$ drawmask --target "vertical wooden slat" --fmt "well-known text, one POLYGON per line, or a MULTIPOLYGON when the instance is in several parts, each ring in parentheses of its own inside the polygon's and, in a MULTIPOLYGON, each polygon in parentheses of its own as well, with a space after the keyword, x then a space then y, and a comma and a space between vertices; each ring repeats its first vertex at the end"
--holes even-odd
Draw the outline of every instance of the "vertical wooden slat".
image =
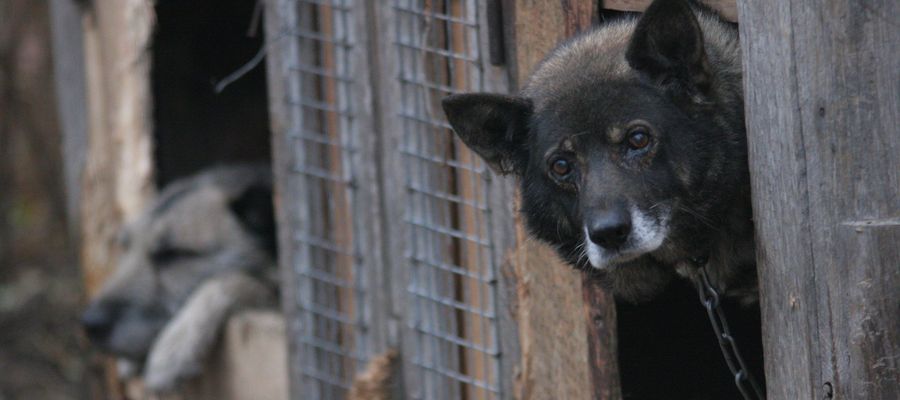
MULTIPOLYGON (((523 369, 519 383, 519 398, 617 398, 619 391, 613 338, 615 334, 615 308, 612 297, 586 278, 561 262, 552 249, 527 238, 522 221, 518 221, 517 279, 519 287, 518 306, 523 369), (589 357, 609 357, 609 360, 594 360, 589 357)), ((537 63, 560 41, 588 28, 597 15, 597 1, 551 1, 505 1, 503 11, 505 16, 513 78, 520 85, 524 83, 537 63)))
MULTIPOLYGON (((516 273, 519 289, 518 308, 522 347, 522 372, 519 383, 519 398, 552 398, 613 399, 619 398, 619 392, 615 345, 615 307, 612 297, 594 282, 562 263, 551 248, 528 239, 520 219, 519 226, 516 273)), ((536 64, 561 41, 589 27, 597 16, 597 1, 549 1, 505 1, 503 10, 506 23, 506 35, 514 80, 520 85, 524 84, 536 64)))
MULTIPOLYGON (((459 196, 472 204, 483 204, 484 191, 482 177, 472 170, 458 169, 456 173, 458 177, 459 196)), ((484 271, 491 261, 482 254, 486 251, 483 246, 464 240, 462 249, 461 266, 474 276, 484 276, 484 271)), ((484 339, 492 327, 482 316, 471 313, 465 313, 463 323, 463 337, 486 348, 490 347, 491 343, 484 339)), ((458 204, 461 216, 461 230, 472 237, 488 238, 484 228, 486 224, 481 210, 471 205, 458 204)), ((470 306, 479 310, 487 310, 490 304, 485 298, 490 288, 480 280, 469 278, 461 278, 461 289, 466 295, 461 298, 470 306)), ((489 366, 481 352, 466 348, 464 360, 464 374, 484 382, 491 382, 488 370, 489 366)), ((466 62, 462 60, 451 60, 452 79, 448 83, 458 90, 463 91, 475 83, 471 81, 477 73, 470 70, 466 62)), ((470 47, 478 44, 470 42, 466 26, 453 22, 450 26, 450 50, 459 54, 472 54, 470 47)), ((454 138, 452 142, 460 163, 474 168, 479 165, 474 154, 454 138)), ((461 19, 474 19, 466 11, 466 0, 450 0, 449 15, 461 19)), ((486 399, 490 396, 483 389, 468 385, 465 399, 486 399)))
MULTIPOLYGON (((294 324, 298 306, 296 301, 289 299, 291 293, 296 293, 298 283, 291 267, 298 261, 291 236, 293 232, 291 224, 296 221, 298 204, 293 200, 299 198, 298 190, 288 177, 294 162, 291 143, 288 134, 293 118, 285 102, 288 97, 295 94, 296 89, 288 85, 288 66, 296 56, 296 43, 285 36, 284 28, 293 18, 288 0, 266 0, 265 19, 266 44, 271 49, 266 57, 267 69, 267 85, 269 104, 269 118, 272 135, 272 165, 274 181, 273 198, 278 226, 279 263, 281 275, 282 307, 287 324, 294 324)), ((287 343, 289 370, 289 394, 292 399, 302 398, 301 376, 297 364, 299 345, 293 338, 289 337, 287 343)), ((287 333, 292 333, 294 329, 288 325, 287 333)))
POLYGON ((739 1, 740 26, 754 215, 756 223, 766 369, 769 399, 900 399, 900 317, 900 251, 900 129, 900 26, 897 22, 900 6, 897 1, 800 0, 790 1, 739 1))
MULTIPOLYGON (((69 172, 80 179, 79 220, 80 262, 88 295, 93 296, 115 267, 117 252, 116 238, 122 224, 137 215, 155 192, 153 180, 151 102, 148 47, 154 19, 152 3, 142 0, 115 1, 97 0, 85 9, 82 19, 86 107, 86 148, 72 150, 86 152, 82 155, 70 155, 74 161, 83 156, 84 163, 76 166, 82 170, 69 172)), ((111 398, 121 398, 125 395, 116 374, 113 360, 108 360, 105 364, 108 393, 111 398)))
MULTIPOLYGON (((344 249, 353 249, 353 222, 349 191, 342 183, 334 182, 325 185, 325 189, 322 194, 322 204, 328 204, 326 234, 337 247, 344 249)), ((349 143, 347 136, 355 134, 349 124, 345 123, 341 113, 348 111, 348 99, 339 99, 338 80, 333 76, 322 76, 317 84, 323 89, 322 100, 334 110, 322 112, 324 132, 332 143, 349 143)), ((344 29, 335 18, 340 18, 340 11, 335 11, 331 5, 323 4, 316 7, 318 11, 317 18, 320 33, 336 41, 345 42, 345 32, 338 33, 335 29, 344 29)), ((346 149, 337 145, 329 145, 325 154, 327 165, 322 165, 335 176, 348 177, 356 172, 349 169, 349 158, 345 153, 346 149)), ((322 41, 320 45, 321 65, 323 69, 341 75, 347 66, 336 51, 336 46, 333 41, 322 41)), ((336 303, 334 307, 341 313, 351 317, 356 316, 354 290, 336 286, 333 296, 336 303)), ((333 274, 345 282, 354 282, 354 258, 341 254, 334 254, 333 259, 333 274)), ((347 324, 341 324, 338 330, 339 341, 345 349, 356 349, 354 326, 347 324)), ((343 356, 341 360, 341 368, 346 371, 353 371, 356 365, 352 359, 343 356)))
POLYGON ((68 222, 72 233, 77 235, 77 227, 80 222, 79 208, 81 197, 81 178, 86 157, 88 144, 87 99, 85 61, 81 10, 77 4, 68 0, 51 0, 50 7, 54 70, 56 89, 57 107, 59 111, 63 141, 63 153, 68 222))
MULTIPOLYGON (((654 0, 600 0, 603 8, 622 11, 637 11, 642 12, 654 0)), ((734 22, 738 22, 738 17, 736 4, 737 0, 700 0, 700 1, 721 14, 725 18, 730 21, 734 22)))

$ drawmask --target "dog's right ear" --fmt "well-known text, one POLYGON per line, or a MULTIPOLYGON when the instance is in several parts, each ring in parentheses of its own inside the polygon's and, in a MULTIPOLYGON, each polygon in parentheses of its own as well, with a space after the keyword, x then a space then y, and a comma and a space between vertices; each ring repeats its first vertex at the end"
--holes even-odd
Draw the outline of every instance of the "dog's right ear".
POLYGON ((521 174, 527 158, 526 143, 527 127, 533 108, 531 101, 524 98, 496 94, 480 93, 451 95, 442 100, 442 105, 450 124, 464 143, 484 159, 492 169, 501 174, 512 173, 521 174))

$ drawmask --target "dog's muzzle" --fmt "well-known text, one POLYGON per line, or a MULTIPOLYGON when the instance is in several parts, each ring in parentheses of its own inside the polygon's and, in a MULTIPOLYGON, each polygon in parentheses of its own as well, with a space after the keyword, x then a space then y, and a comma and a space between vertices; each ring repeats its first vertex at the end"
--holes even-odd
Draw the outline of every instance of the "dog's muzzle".
POLYGON ((618 207, 610 210, 592 213, 586 216, 584 226, 586 251, 590 264, 595 268, 605 268, 612 264, 628 261, 655 250, 661 246, 667 234, 668 212, 660 218, 656 218, 643 212, 634 206, 629 209, 618 207))

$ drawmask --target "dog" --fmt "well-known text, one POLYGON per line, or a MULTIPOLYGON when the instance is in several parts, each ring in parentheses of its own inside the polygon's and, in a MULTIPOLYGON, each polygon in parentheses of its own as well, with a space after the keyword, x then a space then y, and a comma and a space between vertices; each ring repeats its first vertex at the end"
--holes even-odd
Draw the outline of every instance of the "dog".
POLYGON ((116 271, 104 284, 82 315, 83 328, 92 344, 120 359, 120 368, 127 375, 143 370, 144 386, 152 392, 162 393, 174 390, 180 382, 199 373, 206 357, 214 345, 224 322, 233 311, 249 307, 270 307, 276 305, 278 296, 275 275, 276 234, 272 200, 272 181, 270 169, 262 166, 242 165, 216 168, 174 182, 166 187, 144 213, 123 228, 120 238, 121 253, 116 271))
POLYGON ((654 298, 678 275, 693 277, 704 264, 712 282, 720 291, 752 304, 756 298, 757 287, 743 101, 740 50, 737 29, 704 6, 682 0, 654 0, 641 17, 614 22, 568 40, 545 57, 518 95, 475 93, 450 95, 442 103, 450 125, 467 146, 482 157, 493 170, 518 177, 526 226, 532 235, 554 246, 565 261, 576 268, 593 270, 618 298, 637 303, 654 298))

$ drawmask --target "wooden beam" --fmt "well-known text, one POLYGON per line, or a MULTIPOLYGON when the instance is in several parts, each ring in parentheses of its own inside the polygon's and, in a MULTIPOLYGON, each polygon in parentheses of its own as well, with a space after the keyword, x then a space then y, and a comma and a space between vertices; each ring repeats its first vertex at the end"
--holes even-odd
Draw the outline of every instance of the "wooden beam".
POLYGON ((88 145, 81 182, 82 186, 81 211, 82 264, 88 293, 94 294, 114 267, 116 256, 116 236, 122 223, 138 215, 155 192, 153 181, 152 136, 149 45, 154 18, 152 2, 145 0, 96 0, 87 12, 84 22, 88 124, 88 145))
MULTIPOLYGON (((114 269, 118 254, 116 240, 121 225, 137 215, 154 193, 152 151, 151 101, 149 72, 150 64, 148 52, 154 18, 152 2, 145 0, 96 0, 86 7, 81 15, 79 36, 65 40, 81 44, 58 43, 59 46, 84 46, 80 48, 70 48, 60 56, 77 63, 80 57, 83 63, 56 72, 70 74, 65 96, 59 99, 66 103, 63 116, 66 127, 66 163, 68 184, 78 186, 77 190, 69 186, 69 195, 79 196, 69 202, 77 215, 80 263, 88 296, 94 295, 114 269)), ((117 377, 112 359, 104 361, 106 376, 106 395, 110 398, 124 398, 123 388, 117 377)), ((60 5, 54 4, 54 11, 66 11, 60 5)), ((75 28, 59 26, 71 34, 75 28)))
POLYGON ((86 79, 81 8, 72 0, 51 0, 49 4, 51 17, 52 45, 57 104, 63 141, 63 168, 69 229, 72 237, 77 241, 81 192, 81 178, 87 152, 88 138, 86 79))
MULTIPOLYGON (((602 6, 605 9, 624 11, 633 11, 642 12, 654 0, 601 0, 602 6)), ((706 5, 720 13, 726 19, 733 22, 738 22, 738 15, 737 11, 736 0, 700 0, 706 5)))
POLYGON ((900 15, 900 1, 876 0, 863 3, 846 0, 757 0, 739 2, 748 137, 761 290, 764 341, 769 399, 900 399, 900 317, 900 267, 900 130, 900 27, 895 16, 900 15))
MULTIPOLYGON (((517 399, 561 398, 582 399, 620 399, 615 340, 615 305, 611 295, 594 282, 560 261, 554 250, 527 237, 523 223, 519 218, 515 268, 518 285, 518 307, 522 356, 522 373, 519 377, 517 399)), ((532 70, 559 42, 589 28, 597 17, 597 2, 585 0, 505 1, 503 5, 511 73, 514 82, 520 85, 526 81, 532 70)))

